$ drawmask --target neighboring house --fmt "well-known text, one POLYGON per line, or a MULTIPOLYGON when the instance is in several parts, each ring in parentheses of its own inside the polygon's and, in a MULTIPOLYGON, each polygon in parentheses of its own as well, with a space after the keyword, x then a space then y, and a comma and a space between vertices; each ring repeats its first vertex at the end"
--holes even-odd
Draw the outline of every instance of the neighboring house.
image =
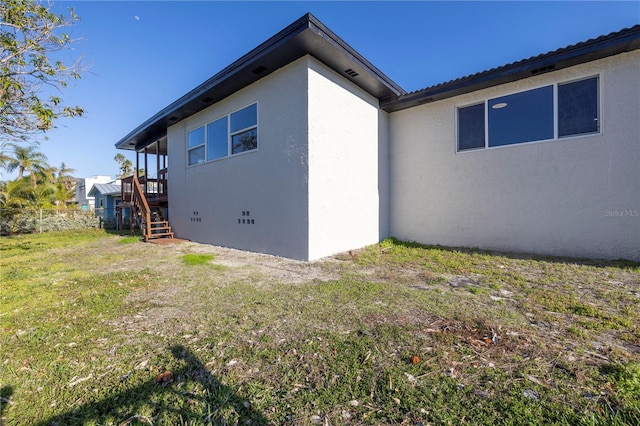
POLYGON ((95 208, 96 216, 101 216, 105 219, 116 219, 116 207, 120 204, 121 198, 121 185, 118 183, 110 183, 106 184, 94 184, 90 190, 88 195, 94 198, 95 202, 95 208))
POLYGON ((311 15, 304 16, 140 125, 115 145, 144 155, 146 171, 148 154, 153 154, 165 178, 171 223, 176 236, 200 242, 308 260, 372 244, 388 236, 424 243, 578 257, 640 259, 640 25, 548 53, 418 91, 409 94, 311 15))
POLYGON ((101 176, 97 175, 89 178, 76 178, 75 193, 75 201, 83 210, 93 210, 95 207, 95 198, 89 194, 90 191, 95 184, 104 184, 113 182, 112 178, 108 176, 101 176))

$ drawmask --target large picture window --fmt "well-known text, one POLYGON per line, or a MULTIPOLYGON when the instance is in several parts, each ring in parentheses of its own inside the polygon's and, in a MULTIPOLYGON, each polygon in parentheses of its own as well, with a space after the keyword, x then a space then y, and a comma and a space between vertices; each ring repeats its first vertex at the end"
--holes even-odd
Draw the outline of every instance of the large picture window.
POLYGON ((207 160, 212 160, 224 157, 228 155, 228 120, 226 116, 207 125, 207 160))
POLYGON ((599 78, 595 76, 580 80, 548 86, 490 99, 483 103, 457 108, 457 150, 462 151, 502 146, 537 141, 552 140, 564 137, 595 133, 599 132, 599 78))
POLYGON ((188 164, 192 165, 225 157, 257 149, 258 145, 257 110, 257 104, 253 104, 188 132, 187 140, 188 164))
POLYGON ((489 147, 500 146, 542 140, 553 139, 554 135, 553 106, 553 86, 549 86, 488 100, 488 113, 489 147))

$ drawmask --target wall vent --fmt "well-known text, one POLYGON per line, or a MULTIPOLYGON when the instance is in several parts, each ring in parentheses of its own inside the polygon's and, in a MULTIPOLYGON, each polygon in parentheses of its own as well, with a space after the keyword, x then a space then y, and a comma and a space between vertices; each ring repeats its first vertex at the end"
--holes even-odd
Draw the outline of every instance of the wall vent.
POLYGON ((209 97, 207 97, 201 100, 203 101, 201 102, 206 103, 211 103, 213 100, 213 98, 209 97))
POLYGON ((555 64, 554 64, 538 68, 531 71, 531 74, 534 75, 550 71, 555 69, 555 64))
POLYGON ((258 75, 262 73, 268 69, 262 65, 252 70, 253 73, 258 75))
POLYGON ((344 71, 344 72, 351 77, 355 77, 359 75, 359 74, 350 68, 344 71))
POLYGON ((177 117, 173 116, 171 117, 169 117, 169 121, 176 121, 177 119, 177 117))

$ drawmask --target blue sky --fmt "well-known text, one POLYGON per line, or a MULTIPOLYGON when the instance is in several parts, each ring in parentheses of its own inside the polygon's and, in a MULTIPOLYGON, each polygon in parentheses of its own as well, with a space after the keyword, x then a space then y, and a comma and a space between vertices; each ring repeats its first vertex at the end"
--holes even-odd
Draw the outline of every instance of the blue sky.
POLYGON ((406 90, 412 91, 512 62, 640 23, 640 2, 548 2, 544 1, 532 2, 364 2, 317 1, 313 2, 121 1, 58 1, 54 7, 60 10, 73 7, 82 20, 71 29, 72 36, 81 38, 67 54, 70 58, 81 56, 88 70, 80 80, 61 94, 66 102, 83 106, 87 112, 83 118, 62 120, 41 144, 40 149, 55 167, 62 162, 76 170, 75 176, 116 175, 118 168, 113 157, 120 151, 134 160, 130 152, 116 150, 114 144, 142 122, 307 12, 312 13, 339 36, 406 90))

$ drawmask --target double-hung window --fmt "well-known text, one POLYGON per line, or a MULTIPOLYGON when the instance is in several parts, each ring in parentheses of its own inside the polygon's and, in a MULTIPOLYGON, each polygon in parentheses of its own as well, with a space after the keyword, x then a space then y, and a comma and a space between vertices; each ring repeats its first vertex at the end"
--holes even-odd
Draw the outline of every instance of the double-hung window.
POLYGON ((188 133, 188 159, 189 165, 196 164, 204 162, 205 156, 205 131, 204 127, 200 127, 193 130, 188 133))
POLYGON ((256 149, 257 147, 257 104, 254 104, 232 114, 230 116, 231 154, 234 154, 256 149))
POLYGON ((219 118, 205 125, 189 131, 187 136, 188 164, 192 165, 258 149, 257 105, 255 103, 237 111, 219 118))
POLYGON ((600 132, 599 105, 599 78, 595 76, 580 80, 551 85, 487 100, 478 104, 457 108, 457 150, 461 151, 494 147, 537 141, 552 140, 565 137, 596 133, 600 132))

